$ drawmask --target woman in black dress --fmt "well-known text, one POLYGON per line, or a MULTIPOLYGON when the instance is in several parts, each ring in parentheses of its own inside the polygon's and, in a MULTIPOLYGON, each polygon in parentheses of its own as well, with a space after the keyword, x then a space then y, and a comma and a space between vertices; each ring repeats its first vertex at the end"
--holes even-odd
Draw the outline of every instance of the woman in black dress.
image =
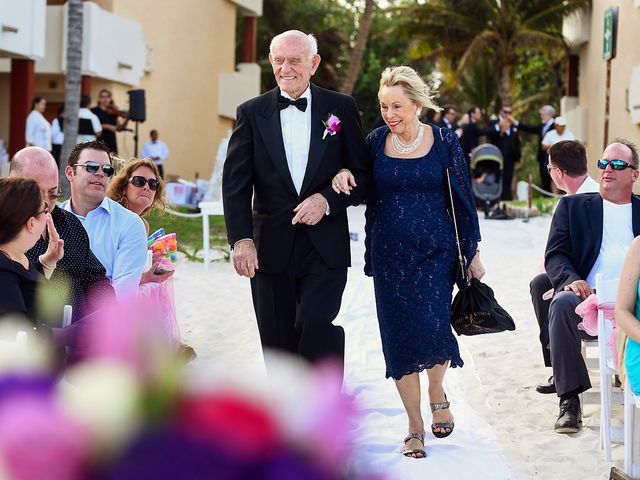
POLYGON ((64 253, 63 241, 58 235, 49 212, 49 206, 43 199, 42 193, 35 181, 21 178, 0 178, 0 322, 6 314, 20 314, 26 317, 36 328, 39 324, 36 315, 35 308, 37 287, 43 276, 49 278, 64 253), (40 258, 37 264, 30 263, 25 254, 46 231, 48 232, 48 249, 40 258))

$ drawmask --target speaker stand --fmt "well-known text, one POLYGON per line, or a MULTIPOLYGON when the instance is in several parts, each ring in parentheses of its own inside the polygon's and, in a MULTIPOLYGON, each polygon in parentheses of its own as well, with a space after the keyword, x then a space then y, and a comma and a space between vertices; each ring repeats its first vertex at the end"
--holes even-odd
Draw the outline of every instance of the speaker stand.
POLYGON ((135 121, 135 128, 133 137, 134 139, 134 157, 138 158, 138 130, 139 122, 137 121, 135 121))

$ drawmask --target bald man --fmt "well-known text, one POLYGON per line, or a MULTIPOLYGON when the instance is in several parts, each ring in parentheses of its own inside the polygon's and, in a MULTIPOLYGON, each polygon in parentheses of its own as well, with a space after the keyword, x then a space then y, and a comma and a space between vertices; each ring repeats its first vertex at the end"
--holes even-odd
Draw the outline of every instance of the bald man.
MULTIPOLYGON (((52 155, 47 151, 39 147, 27 147, 17 152, 10 163, 10 176, 33 179, 39 186, 42 192, 44 201, 48 203, 55 227, 65 243, 65 253, 63 259, 58 262, 57 267, 50 280, 57 293, 62 296, 65 303, 73 306, 72 322, 93 311, 93 305, 114 299, 114 292, 106 275, 106 270, 90 250, 88 235, 81 223, 73 214, 55 206, 59 191, 58 168, 52 155), (91 296, 100 301, 92 303, 91 296)), ((48 241, 41 237, 36 244, 26 255, 32 261, 37 261, 38 256, 46 251, 48 241)))

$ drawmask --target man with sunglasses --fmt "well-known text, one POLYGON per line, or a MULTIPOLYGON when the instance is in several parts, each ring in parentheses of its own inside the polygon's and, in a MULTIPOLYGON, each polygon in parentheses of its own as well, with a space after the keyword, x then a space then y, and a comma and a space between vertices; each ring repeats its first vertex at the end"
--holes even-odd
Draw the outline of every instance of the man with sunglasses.
POLYGON ((114 172, 108 147, 100 141, 94 141, 77 144, 69 156, 65 173, 71 188, 71 198, 61 204, 61 208, 74 213, 87 231, 92 251, 104 266, 118 299, 136 294, 144 268, 147 256, 145 227, 140 217, 106 196, 106 190, 110 179, 114 172))
POLYGON ((556 392, 560 399, 560 412, 554 428, 557 433, 575 433, 581 429, 582 417, 579 395, 591 387, 588 372, 581 353, 581 332, 576 328, 581 319, 575 312, 576 306, 593 293, 596 273, 601 273, 605 278, 612 279, 619 277, 627 250, 634 237, 640 234, 640 199, 633 194, 632 189, 638 177, 638 155, 635 145, 625 140, 617 140, 608 145, 598 163, 600 174, 600 184, 599 193, 587 193, 568 196, 561 199, 552 220, 545 255, 545 267, 555 292, 549 307, 549 336, 550 354, 556 392))
MULTIPOLYGON (((48 203, 52 219, 60 238, 64 240, 65 250, 63 258, 57 263, 57 267, 49 280, 57 293, 62 297, 64 303, 72 306, 72 322, 91 312, 92 308, 90 296, 94 295, 101 299, 111 299, 114 294, 104 267, 90 250, 88 234, 74 215, 56 206, 59 189, 58 167, 53 157, 48 151, 39 147, 26 147, 15 154, 10 165, 10 176, 33 179, 43 192, 44 201, 48 203)), ((25 254, 33 262, 48 249, 48 239, 40 238, 34 247, 25 254)))

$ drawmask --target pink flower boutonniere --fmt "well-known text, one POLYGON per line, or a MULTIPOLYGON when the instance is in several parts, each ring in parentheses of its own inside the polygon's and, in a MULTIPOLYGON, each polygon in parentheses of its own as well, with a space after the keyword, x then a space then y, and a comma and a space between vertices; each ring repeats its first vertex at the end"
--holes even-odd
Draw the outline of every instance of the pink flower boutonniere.
POLYGON ((340 120, 335 114, 330 114, 327 120, 323 122, 325 129, 323 135, 323 141, 326 137, 328 133, 332 136, 339 132, 341 129, 340 120))

